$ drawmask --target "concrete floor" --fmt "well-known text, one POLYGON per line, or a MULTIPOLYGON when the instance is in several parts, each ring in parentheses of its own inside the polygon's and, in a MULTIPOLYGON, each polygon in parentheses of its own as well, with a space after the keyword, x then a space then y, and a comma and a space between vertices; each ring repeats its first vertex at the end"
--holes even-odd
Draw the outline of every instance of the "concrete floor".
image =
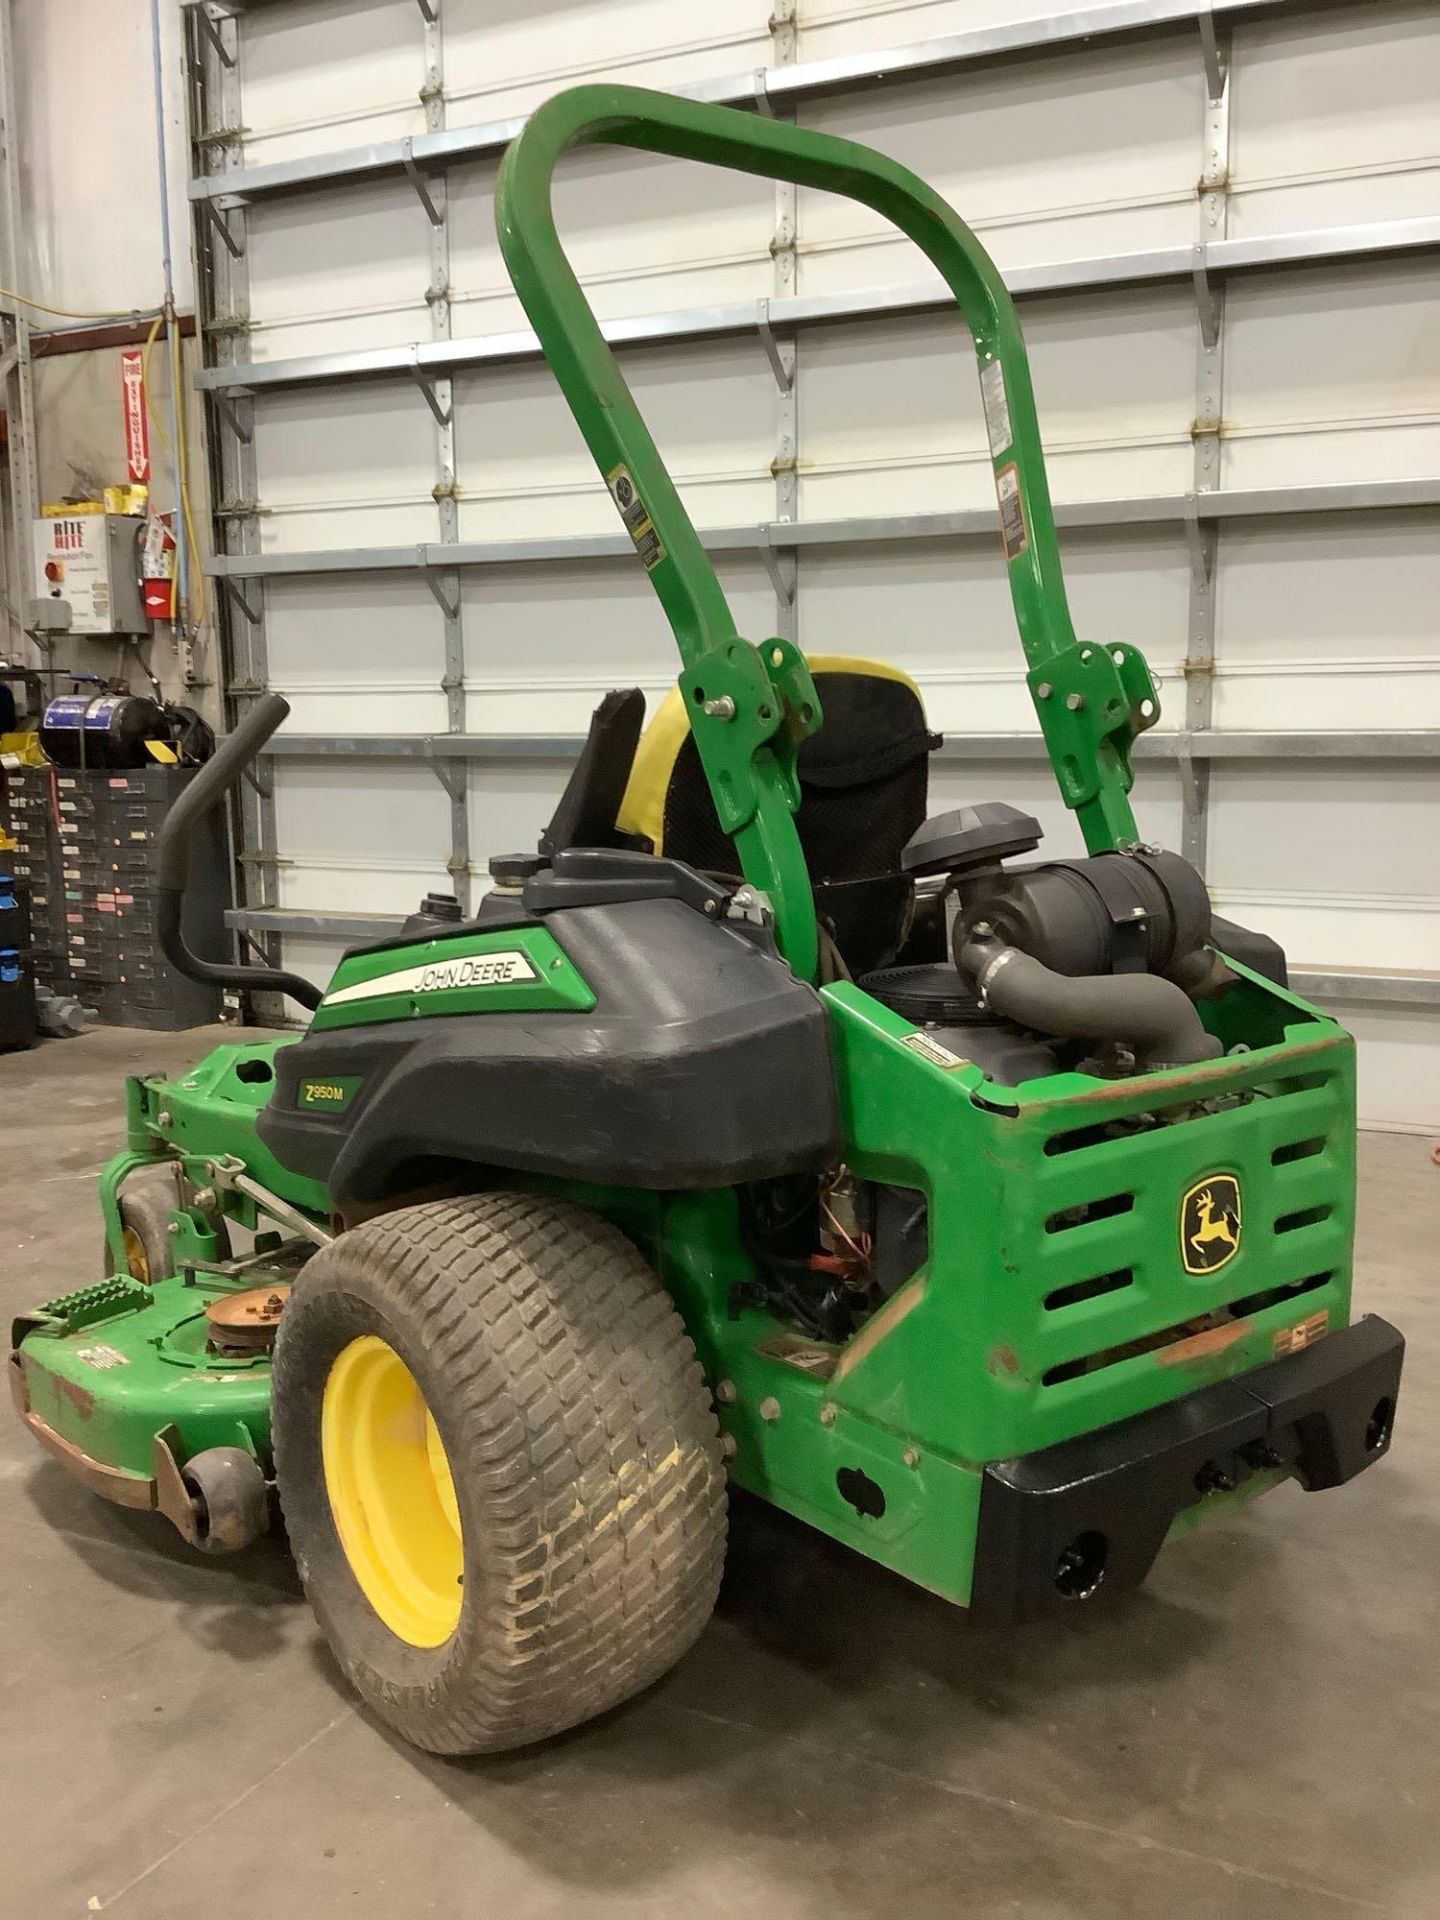
MULTIPOLYGON (((1435 1287, 1440 1179, 1425 1140, 1370 1135, 1362 1144, 1360 1299, 1409 1333, 1407 1383, 1393 1455, 1354 1486, 1313 1499, 1288 1486, 1249 1513, 1169 1549, 1147 1589, 1104 1613, 1040 1628, 978 1634, 948 1608, 757 1504, 737 1507, 727 1588, 714 1624, 677 1672, 639 1701, 540 1750, 492 1761, 442 1762, 404 1749, 358 1712, 332 1668, 278 1541, 218 1563, 190 1554, 160 1520, 113 1510, 79 1490, 7 1420, 0 1424, 0 1800, 5 1838, 0 1914, 35 1920, 117 1908, 125 1920, 251 1920, 256 1915, 406 1919, 410 1916, 826 1916, 1018 1916, 1020 1920, 1322 1920, 1329 1915, 1440 1916, 1440 1306, 1435 1287)), ((175 1068, 210 1040, 109 1031, 0 1060, 5 1202, 0 1307, 8 1312, 95 1275, 99 1231, 91 1177, 116 1140, 121 1072, 175 1068)))

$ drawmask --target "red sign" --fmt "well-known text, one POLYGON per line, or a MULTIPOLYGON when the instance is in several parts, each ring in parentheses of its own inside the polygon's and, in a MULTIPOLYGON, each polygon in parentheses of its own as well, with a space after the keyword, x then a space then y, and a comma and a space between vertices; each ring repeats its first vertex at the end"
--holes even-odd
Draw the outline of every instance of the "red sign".
POLYGON ((128 473, 130 483, 146 483, 150 476, 150 459, 142 358, 140 349, 128 349, 121 353, 122 394, 128 473))

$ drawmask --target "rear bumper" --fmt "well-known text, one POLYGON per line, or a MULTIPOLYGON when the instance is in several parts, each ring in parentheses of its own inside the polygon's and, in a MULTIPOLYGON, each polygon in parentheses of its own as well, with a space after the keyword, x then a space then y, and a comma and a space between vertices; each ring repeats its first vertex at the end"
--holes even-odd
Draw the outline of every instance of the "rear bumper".
POLYGON ((1143 1581, 1176 1517, 1215 1490, 1232 1490, 1256 1473, 1284 1469, 1310 1492, 1340 1485, 1374 1463, 1388 1450, 1404 1352, 1403 1336, 1381 1318, 1368 1317, 1292 1355, 1113 1425, 1041 1451, 988 1465, 983 1477, 970 1612, 985 1622, 1021 1621, 1049 1615, 1102 1593, 1132 1587, 1143 1581))

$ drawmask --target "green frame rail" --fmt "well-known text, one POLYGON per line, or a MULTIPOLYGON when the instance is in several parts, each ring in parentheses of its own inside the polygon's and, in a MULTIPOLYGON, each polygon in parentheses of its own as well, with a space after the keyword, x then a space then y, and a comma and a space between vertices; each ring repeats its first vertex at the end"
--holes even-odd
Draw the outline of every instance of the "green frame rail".
POLYGON ((613 143, 844 194, 886 217, 923 251, 948 284, 973 339, 990 441, 1003 550, 1031 691, 1058 783, 1092 853, 1138 838, 1129 802, 1131 742, 1160 717, 1155 685, 1141 654, 1127 643, 1079 644, 1070 617, 1027 357, 1015 308, 996 267, 969 228, 939 194, 897 161, 856 143, 761 116, 626 86, 601 84, 568 89, 538 108, 503 156, 496 193, 496 221, 503 257, 536 336, 629 531, 675 635, 683 665, 680 682, 722 825, 733 835, 746 878, 773 898, 781 948, 797 974, 813 978, 817 951, 813 905, 795 826, 795 751, 821 719, 802 656, 785 641, 756 648, 740 640, 719 580, 560 243, 550 202, 554 168, 567 148, 613 143))

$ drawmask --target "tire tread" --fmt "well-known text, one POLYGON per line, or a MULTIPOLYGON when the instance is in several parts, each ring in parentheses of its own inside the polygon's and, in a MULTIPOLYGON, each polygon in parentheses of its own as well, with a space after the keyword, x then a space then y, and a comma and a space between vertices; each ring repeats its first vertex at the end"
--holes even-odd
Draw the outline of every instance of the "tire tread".
POLYGON ((340 1660, 371 1704, 417 1745, 447 1753, 486 1751, 533 1741, 601 1713, 659 1678, 700 1635, 714 1604, 725 1548, 725 1491, 717 1424, 693 1346, 663 1285, 628 1239, 594 1212, 547 1196, 495 1193, 436 1201, 375 1217, 312 1259, 283 1320, 274 1365, 275 1443, 280 1488, 303 1580, 340 1660), (328 1607, 304 1544, 318 1503, 291 1500, 286 1471, 314 1449, 292 1446, 285 1411, 306 1371, 303 1336, 306 1299, 339 1287, 366 1301, 391 1301, 427 1362, 427 1395, 446 1436, 455 1478, 474 1475, 485 1528, 483 1606, 467 1606, 463 1671, 453 1659, 437 1685, 397 1684, 336 1642, 341 1609, 328 1607))

